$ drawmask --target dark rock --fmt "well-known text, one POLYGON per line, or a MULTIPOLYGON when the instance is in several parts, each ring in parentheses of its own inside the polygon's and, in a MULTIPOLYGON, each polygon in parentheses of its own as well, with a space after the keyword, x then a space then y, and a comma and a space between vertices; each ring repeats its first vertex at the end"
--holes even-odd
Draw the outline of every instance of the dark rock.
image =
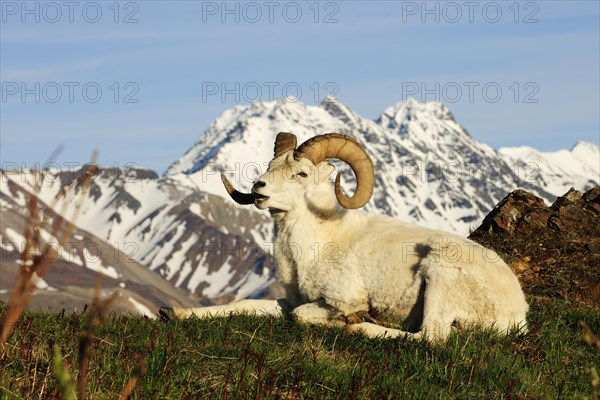
POLYGON ((592 223, 598 223, 598 217, 600 213, 600 186, 597 186, 584 194, 572 188, 564 195, 558 198, 550 207, 546 207, 542 199, 526 191, 520 189, 512 192, 501 201, 484 220, 482 224, 476 231, 500 234, 512 234, 516 232, 525 232, 532 229, 549 228, 557 231, 566 232, 574 230, 579 226, 586 226, 592 223))
POLYGON ((539 213, 545 208, 544 200, 524 190, 519 189, 514 191, 504 198, 490 213, 484 220, 482 224, 477 230, 488 232, 511 234, 516 230, 518 225, 523 219, 528 223, 537 225, 541 223, 545 225, 548 218, 545 213, 539 213))
POLYGON ((600 307, 600 185, 584 193, 571 189, 550 206, 546 206, 541 198, 522 190, 516 190, 504 198, 483 221, 482 225, 471 234, 470 238, 494 250, 503 256, 516 273, 526 293, 532 296, 558 297, 596 307, 600 307))
POLYGON ((600 242, 591 242, 593 243, 588 243, 587 242, 586 247, 590 253, 595 254, 600 254, 600 242))
POLYGON ((437 208, 436 206, 431 199, 427 199, 424 205, 425 205, 426 208, 430 210, 435 210, 437 208))
POLYGON ((554 204, 551 206, 553 207, 557 206, 566 205, 570 203, 575 203, 581 199, 582 198, 582 194, 581 192, 574 189, 575 188, 570 188, 568 192, 565 195, 558 197, 554 204))

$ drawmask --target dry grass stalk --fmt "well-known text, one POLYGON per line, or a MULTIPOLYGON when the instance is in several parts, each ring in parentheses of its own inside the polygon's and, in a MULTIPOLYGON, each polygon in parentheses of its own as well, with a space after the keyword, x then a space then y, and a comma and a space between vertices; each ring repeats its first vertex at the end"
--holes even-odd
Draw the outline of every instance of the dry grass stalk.
MULTIPOLYGON (((58 218, 53 222, 52 235, 58 238, 58 246, 59 250, 70 237, 81 209, 81 205, 87 194, 92 181, 93 175, 98 171, 94 163, 98 153, 94 152, 91 163, 87 165, 84 173, 81 178, 81 191, 72 216, 64 229, 60 232, 63 220, 54 213, 46 212, 41 220, 39 215, 38 198, 43 180, 43 174, 36 178, 34 184, 34 190, 27 204, 28 215, 25 222, 24 235, 25 241, 23 250, 21 254, 21 268, 15 282, 8 305, 6 314, 1 324, 0 349, 4 347, 18 319, 27 305, 36 286, 37 280, 43 278, 49 269, 59 256, 58 252, 54 246, 42 246, 40 231, 41 226, 48 223, 53 216, 58 218)), ((64 399, 85 399, 88 374, 90 348, 93 337, 93 333, 106 316, 110 307, 119 295, 117 290, 105 299, 100 299, 100 292, 103 275, 98 272, 97 276, 90 318, 81 335, 79 346, 79 370, 76 396, 68 366, 64 362, 60 349, 55 343, 53 362, 54 371, 64 399)), ((146 371, 145 359, 140 355, 132 375, 118 399, 127 399, 137 383, 146 371)), ((60 196, 65 196, 65 191, 60 191, 49 209, 53 209, 60 196)), ((77 186, 77 180, 71 186, 77 186)))
POLYGON ((124 400, 128 399, 135 386, 140 379, 146 371, 146 366, 144 358, 140 355, 138 358, 136 366, 131 377, 125 387, 122 391, 119 396, 119 400, 124 400))
MULTIPOLYGON (((13 329, 16 322, 27 305, 35 288, 38 279, 43 278, 49 269, 56 260, 59 254, 54 246, 42 246, 39 227, 47 221, 48 215, 42 221, 39 216, 37 195, 41 188, 41 179, 36 180, 34 192, 27 203, 28 213, 25 224, 24 233, 25 242, 21 257, 21 268, 15 282, 9 301, 6 313, 1 325, 0 340, 0 350, 4 347, 13 329)), ((97 152, 93 153, 91 163, 86 166, 86 170, 82 177, 82 188, 72 216, 63 230, 59 232, 62 224, 58 221, 54 223, 52 235, 59 238, 58 243, 59 249, 69 239, 74 228, 74 223, 77 219, 83 202, 89 189, 93 176, 97 170, 95 163, 97 152)))
MULTIPOLYGON (((93 333, 107 315, 111 305, 119 295, 119 291, 114 291, 111 295, 104 299, 100 299, 100 292, 103 275, 98 272, 97 276, 94 294, 94 298, 89 320, 81 335, 79 345, 79 373, 77 381, 77 397, 75 397, 75 392, 68 366, 64 365, 60 350, 56 344, 54 347, 54 372, 62 392, 63 398, 79 399, 80 400, 86 399, 86 393, 88 373, 90 347, 93 337, 93 333)), ((135 384, 136 380, 132 383, 131 389, 135 384)))
POLYGON ((62 354, 58 345, 54 343, 53 350, 53 365, 54 373, 57 379, 62 394, 63 399, 68 400, 76 400, 75 393, 72 382, 68 366, 64 363, 62 354))
POLYGON ((79 364, 78 387, 78 399, 82 400, 86 398, 86 392, 89 361, 89 352, 94 331, 106 316, 111 305, 119 295, 119 291, 114 291, 111 295, 104 299, 100 299, 100 291, 103 275, 99 273, 97 275, 92 308, 90 318, 80 337, 79 350, 79 364))
MULTIPOLYGON (((590 377, 592 389, 592 400, 598 400, 599 396, 598 393, 598 389, 600 385, 600 375, 597 369, 593 366, 589 367, 584 365, 584 369, 590 377)), ((585 322, 581 321, 580 320, 579 324, 583 331, 583 338, 585 342, 600 352, 600 339, 596 336, 585 322)))
POLYGON ((580 326, 583 330, 583 335, 584 341, 594 348, 596 348, 596 350, 600 352, 600 339, 596 336, 585 322, 581 321, 580 322, 580 326))

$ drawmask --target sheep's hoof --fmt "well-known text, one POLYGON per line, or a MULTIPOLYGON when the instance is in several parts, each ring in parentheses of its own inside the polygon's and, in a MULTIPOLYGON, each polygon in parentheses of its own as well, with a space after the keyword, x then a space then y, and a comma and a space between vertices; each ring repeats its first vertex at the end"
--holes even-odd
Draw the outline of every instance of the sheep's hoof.
POLYGON ((345 322, 350 325, 357 324, 363 322, 362 318, 357 315, 357 313, 355 313, 345 316, 345 322))
POLYGON ((177 318, 173 308, 169 307, 161 307, 159 310, 159 315, 160 319, 166 322, 167 321, 172 320, 177 318))
POLYGON ((367 311, 358 311, 354 313, 343 317, 348 325, 356 324, 366 322, 370 322, 378 325, 378 321, 371 316, 370 315, 367 311))
POLYGON ((363 318, 363 321, 368 322, 369 322, 376 324, 380 324, 380 322, 376 319, 371 316, 368 311, 362 311, 358 313, 361 318, 363 318))

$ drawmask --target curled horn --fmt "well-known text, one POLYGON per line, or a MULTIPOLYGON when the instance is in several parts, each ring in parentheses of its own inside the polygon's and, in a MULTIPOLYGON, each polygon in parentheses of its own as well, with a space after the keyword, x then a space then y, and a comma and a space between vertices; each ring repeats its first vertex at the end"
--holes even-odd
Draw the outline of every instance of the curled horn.
POLYGON ((242 193, 235 189, 224 174, 221 174, 221 179, 227 191, 233 200, 239 204, 245 205, 254 204, 254 196, 250 193, 242 193))
POLYGON ((374 170, 371 160, 363 148, 351 137, 335 133, 330 133, 314 137, 301 144, 295 151, 294 155, 295 159, 307 158, 315 165, 328 158, 336 158, 348 164, 353 171, 356 178, 357 185, 355 193, 352 197, 348 197, 343 194, 341 189, 340 180, 341 173, 338 172, 335 183, 335 191, 337 199, 342 207, 351 209, 363 207, 372 196, 374 184, 374 170))
POLYGON ((297 143, 297 139, 295 135, 291 133, 285 132, 281 132, 277 134, 275 143, 274 148, 274 159, 285 153, 296 148, 297 143))

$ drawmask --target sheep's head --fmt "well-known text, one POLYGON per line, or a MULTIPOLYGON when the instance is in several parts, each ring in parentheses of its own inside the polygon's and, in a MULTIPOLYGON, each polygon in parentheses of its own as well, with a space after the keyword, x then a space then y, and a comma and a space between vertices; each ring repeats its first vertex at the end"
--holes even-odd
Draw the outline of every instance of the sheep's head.
MULTIPOLYGON (((275 144, 274 158, 269 164, 267 171, 256 180, 251 193, 241 193, 234 188, 222 173, 221 177, 226 189, 233 199, 240 204, 255 204, 258 208, 286 212, 301 206, 311 206, 315 199, 322 202, 331 199, 329 179, 335 168, 325 160, 329 158, 339 159, 350 165, 356 177, 357 187, 353 196, 349 197, 343 194, 340 185, 340 173, 337 174, 335 182, 335 194, 337 201, 342 207, 351 209, 363 207, 372 196, 374 181, 374 173, 371 160, 362 147, 351 137, 334 133, 319 135, 308 140, 296 148, 296 136, 290 133, 281 132, 277 136, 275 144)), ((327 207, 336 205, 319 204, 320 207, 327 207)))

